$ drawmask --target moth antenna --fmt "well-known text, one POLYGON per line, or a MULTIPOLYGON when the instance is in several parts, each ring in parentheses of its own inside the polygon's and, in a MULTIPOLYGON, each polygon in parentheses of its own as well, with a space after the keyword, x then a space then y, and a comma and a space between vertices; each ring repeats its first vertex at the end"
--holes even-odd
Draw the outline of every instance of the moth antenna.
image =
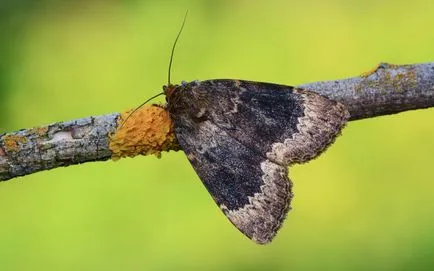
POLYGON ((148 102, 155 98, 164 94, 163 92, 161 93, 160 93, 156 95, 155 95, 148 99, 133 110, 122 123, 120 127, 121 129, 127 121, 134 113, 148 102))
MULTIPOLYGON (((173 60, 174 51, 178 40, 181 34, 185 24, 188 12, 188 10, 187 10, 184 17, 183 22, 179 31, 172 47, 170 59, 169 63, 168 74, 168 85, 170 85, 171 73, 171 68, 173 60)), ((134 113, 148 102, 157 97, 164 94, 164 92, 163 92, 156 95, 155 95, 148 99, 133 110, 127 117, 123 122, 120 127, 121 129, 127 121, 134 113)))
POLYGON ((168 74, 168 86, 171 85, 171 68, 173 60, 174 51, 178 40, 183 29, 185 24, 188 12, 188 10, 187 10, 184 17, 183 22, 179 31, 172 47, 172 49, 169 63, 168 74))

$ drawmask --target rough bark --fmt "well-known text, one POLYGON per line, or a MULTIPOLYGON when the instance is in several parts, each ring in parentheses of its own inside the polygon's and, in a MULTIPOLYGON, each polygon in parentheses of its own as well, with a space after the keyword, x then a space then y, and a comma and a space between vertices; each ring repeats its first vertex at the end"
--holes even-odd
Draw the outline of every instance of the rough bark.
POLYGON ((111 158, 112 153, 109 147, 109 134, 116 130, 117 124, 118 113, 108 115, 79 119, 71 121, 55 123, 47 126, 29 129, 25 129, 7 134, 0 135, 0 181, 58 167, 78 164, 89 161, 103 161, 111 158))
POLYGON ((299 86, 315 91, 332 99, 339 101, 345 105, 349 111, 351 116, 350 120, 354 120, 367 118, 396 113, 409 110, 426 108, 434 106, 434 63, 407 65, 393 65, 382 63, 372 70, 360 76, 347 79, 312 83, 301 85, 299 86))

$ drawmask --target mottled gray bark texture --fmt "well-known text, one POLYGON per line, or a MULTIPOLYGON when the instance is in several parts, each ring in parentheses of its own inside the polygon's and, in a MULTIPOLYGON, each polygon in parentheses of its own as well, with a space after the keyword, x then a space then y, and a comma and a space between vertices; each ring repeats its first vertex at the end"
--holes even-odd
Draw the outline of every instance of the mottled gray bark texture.
POLYGON ((301 85, 299 87, 309 89, 333 99, 342 102, 347 108, 351 116, 349 120, 355 120, 396 113, 408 110, 426 108, 434 106, 434 63, 407 65, 393 65, 382 63, 375 69, 358 77, 351 78, 347 79, 312 83, 301 85))
MULTIPOLYGON (((109 148, 109 139, 108 135, 116 130, 118 113, 52 124, 48 126, 4 134, 0 134, 0 181, 33 173, 38 171, 90 161, 98 161, 110 159, 112 154, 109 148)), ((380 64, 376 69, 357 77, 339 80, 311 83, 298 86, 315 91, 330 98, 341 102, 347 107, 351 115, 350 120, 355 120, 396 113, 409 110, 434 107, 434 62, 425 64, 401 65, 380 64)))
POLYGON ((20 130, 20 131, 0 135, 0 181, 58 167, 82 163, 90 161, 100 161, 110 159, 112 154, 108 147, 109 141, 108 134, 115 131, 117 124, 116 120, 119 115, 118 113, 108 115, 79 119, 71 121, 55 123, 50 125, 36 128, 20 130))

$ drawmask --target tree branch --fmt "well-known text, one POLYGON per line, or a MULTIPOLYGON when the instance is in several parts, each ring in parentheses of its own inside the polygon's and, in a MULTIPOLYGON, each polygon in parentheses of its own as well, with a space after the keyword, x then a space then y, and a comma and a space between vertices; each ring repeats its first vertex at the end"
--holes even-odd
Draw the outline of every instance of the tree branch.
POLYGON ((382 63, 372 70, 357 77, 340 80, 312 83, 299 86, 308 89, 309 89, 342 103, 346 106, 351 115, 350 120, 355 120, 402 112, 408 110, 426 108, 434 106, 434 63, 407 65, 394 65, 382 63))
MULTIPOLYGON (((179 150, 172 128, 172 124, 166 110, 160 106, 146 106, 133 113, 126 123, 121 125, 130 111, 121 114, 117 113, 56 123, 38 128, 26 129, 15 132, 0 134, 0 181, 49 169, 92 161, 101 161, 135 156, 139 154, 145 155, 152 154, 160 155, 162 151, 179 150)), ((407 65, 392 65, 382 63, 374 69, 360 76, 347 79, 312 83, 299 86, 316 92, 343 103, 349 111, 351 116, 350 120, 355 120, 396 113, 409 110, 434 107, 434 63, 407 65)))

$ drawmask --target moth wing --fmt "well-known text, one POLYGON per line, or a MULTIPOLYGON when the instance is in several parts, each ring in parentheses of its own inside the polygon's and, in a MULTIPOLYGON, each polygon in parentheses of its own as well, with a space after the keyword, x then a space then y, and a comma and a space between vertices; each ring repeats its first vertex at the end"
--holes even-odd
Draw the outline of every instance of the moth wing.
POLYGON ((178 114, 171 114, 174 121, 175 131, 178 141, 202 181, 218 205, 234 225, 247 236, 258 243, 270 242, 280 227, 289 210, 292 197, 291 189, 292 185, 287 176, 287 166, 293 163, 305 162, 319 155, 336 137, 348 118, 348 113, 344 106, 313 92, 280 85, 232 80, 211 80, 193 84, 185 96, 192 108, 188 110, 179 110, 178 114))
POLYGON ((220 126, 226 128, 230 135, 244 144, 253 148, 274 162, 286 166, 296 163, 306 162, 318 156, 332 143, 345 125, 349 117, 349 113, 343 104, 329 99, 312 91, 288 86, 274 84, 236 80, 212 80, 202 82, 198 87, 212 95, 216 102, 211 104, 208 109, 212 119, 220 126))
POLYGON ((180 144, 198 175, 217 204, 233 224, 245 235, 256 242, 261 244, 270 242, 280 227, 290 207, 290 201, 292 197, 291 184, 287 176, 287 168, 272 162, 252 149, 247 147, 228 134, 210 121, 205 121, 193 131, 188 131, 177 132, 177 137, 180 144))

